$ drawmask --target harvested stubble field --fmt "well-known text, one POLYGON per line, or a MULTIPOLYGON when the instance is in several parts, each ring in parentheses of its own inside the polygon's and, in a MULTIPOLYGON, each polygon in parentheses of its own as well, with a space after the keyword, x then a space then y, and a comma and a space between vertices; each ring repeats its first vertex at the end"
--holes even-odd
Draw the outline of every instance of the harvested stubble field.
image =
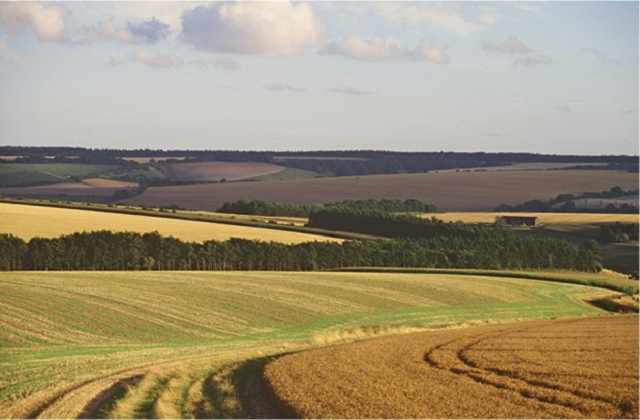
POLYGON ((628 223, 639 223, 640 217, 636 214, 615 214, 593 213, 537 213, 533 212, 513 213, 483 212, 452 212, 448 213, 427 213, 421 214, 421 217, 428 218, 434 217, 447 222, 453 222, 460 221, 466 223, 494 223, 497 217, 506 216, 528 216, 537 217, 541 224, 547 225, 566 224, 598 224, 619 222, 628 223))
POLYGON ((638 418, 638 315, 547 321, 413 334, 344 345, 289 355, 268 364, 265 370, 265 378, 284 411, 305 418, 638 418))
POLYGON ((259 162, 233 162, 209 161, 207 162, 181 163, 168 163, 164 165, 164 171, 170 178, 182 181, 219 181, 223 179, 230 181, 240 180, 255 177, 277 173, 286 169, 282 166, 259 162))
POLYGON ((479 276, 379 273, 314 273, 82 272, 0 273, 0 417, 57 418, 105 416, 147 418, 246 416, 247 412, 233 383, 234 370, 242 360, 369 337, 378 334, 465 323, 506 322, 518 319, 562 318, 601 314, 605 313, 579 300, 602 295, 602 290, 577 285, 479 276))
POLYGON ((336 241, 337 239, 306 233, 272 229, 175 219, 71 209, 18 204, 0 203, 0 233, 9 233, 26 240, 36 236, 50 238, 77 232, 103 230, 145 232, 157 231, 166 236, 173 236, 186 241, 226 240, 232 238, 250 239, 288 243, 299 243, 313 241, 336 241))
POLYGON ((128 204, 157 207, 175 204, 185 208, 214 211, 224 203, 244 199, 257 199, 300 204, 329 203, 350 199, 415 198, 434 204, 442 211, 465 211, 469 212, 492 211, 500 204, 517 204, 533 199, 548 200, 562 193, 582 193, 590 191, 604 191, 618 185, 624 189, 638 189, 638 178, 636 174, 618 171, 586 170, 570 170, 542 171, 527 171, 446 172, 422 174, 383 175, 255 182, 241 182, 148 188, 143 195, 124 201, 128 204))

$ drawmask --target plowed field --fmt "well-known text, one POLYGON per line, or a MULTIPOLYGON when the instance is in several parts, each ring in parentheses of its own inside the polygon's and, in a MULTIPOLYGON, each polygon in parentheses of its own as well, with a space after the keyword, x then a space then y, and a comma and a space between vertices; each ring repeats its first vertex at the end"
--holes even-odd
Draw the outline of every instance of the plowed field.
POLYGON ((305 418, 638 418, 638 316, 625 316, 530 322, 511 325, 420 333, 373 340, 285 356, 267 365, 265 377, 283 409, 305 418))

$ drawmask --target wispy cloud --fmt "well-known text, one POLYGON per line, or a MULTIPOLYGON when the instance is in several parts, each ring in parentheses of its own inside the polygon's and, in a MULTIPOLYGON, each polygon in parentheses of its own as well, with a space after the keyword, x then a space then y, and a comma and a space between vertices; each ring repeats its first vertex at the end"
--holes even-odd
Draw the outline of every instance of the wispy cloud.
POLYGON ((263 85, 263 89, 266 90, 278 92, 304 92, 305 90, 304 88, 291 86, 289 84, 271 83, 266 83, 263 85))
POLYGON ((180 57, 174 54, 168 54, 154 53, 147 50, 138 50, 133 54, 131 58, 136 61, 146 65, 150 67, 163 69, 168 68, 177 68, 181 67, 185 64, 180 57))
POLYGON ((486 41, 481 44, 482 49, 488 52, 493 52, 509 54, 528 54, 531 50, 515 36, 511 35, 505 40, 501 42, 494 42, 486 41))
POLYGON ((613 58, 607 54, 595 48, 591 47, 590 48, 586 48, 580 51, 579 54, 584 55, 590 55, 594 57, 604 64, 617 64, 618 60, 613 58))
POLYGON ((338 83, 333 87, 329 88, 328 91, 335 93, 351 95, 359 95, 357 96, 366 95, 370 95, 374 93, 371 91, 367 91, 356 88, 342 83, 338 83))
POLYGON ((541 65, 550 65, 553 63, 553 59, 549 56, 544 54, 537 54, 527 57, 518 58, 514 61, 514 65, 519 66, 531 67, 535 67, 541 65))
POLYGON ((555 104, 555 109, 559 111, 564 112, 571 113, 573 110, 566 102, 562 101, 556 101, 555 104))
POLYGON ((223 56, 219 56, 209 60, 193 60, 188 63, 203 69, 210 67, 218 67, 223 69, 227 71, 234 72, 240 70, 240 63, 232 57, 223 56))
POLYGON ((351 35, 351 36, 334 41, 322 47, 317 53, 321 55, 339 55, 361 61, 372 62, 376 62, 394 60, 425 60, 440 64, 445 64, 449 62, 449 58, 445 51, 450 47, 443 44, 439 44, 426 41, 421 42, 415 49, 408 49, 403 47, 399 41, 378 35, 369 38, 365 38, 359 35, 351 35))

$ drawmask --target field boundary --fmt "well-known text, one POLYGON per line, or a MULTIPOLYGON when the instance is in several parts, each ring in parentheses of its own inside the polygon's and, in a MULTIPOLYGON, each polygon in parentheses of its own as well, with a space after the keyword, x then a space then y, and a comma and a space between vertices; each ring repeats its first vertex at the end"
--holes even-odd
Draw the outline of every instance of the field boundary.
MULTIPOLYGON (((294 226, 263 222, 256 222, 249 220, 227 218, 213 215, 204 216, 195 214, 174 213, 168 210, 158 209, 140 209, 117 207, 108 207, 108 205, 90 204, 82 204, 55 202, 54 203, 37 200, 20 199, 13 199, 4 197, 0 197, 0 203, 58 208, 130 215, 162 218, 230 225, 286 231, 313 234, 337 239, 352 240, 381 239, 381 238, 371 235, 304 227, 300 226, 294 226)), ((251 217, 244 215, 240 215, 244 217, 251 217)))
POLYGON ((538 280, 582 285, 602 288, 630 295, 639 293, 639 285, 622 285, 609 282, 606 280, 579 278, 581 272, 567 272, 567 274, 578 276, 576 277, 563 277, 542 273, 536 273, 532 271, 523 272, 513 271, 486 270, 476 269, 441 269, 419 268, 389 268, 381 267, 377 268, 365 267, 361 268, 357 267, 328 270, 326 271, 339 272, 392 273, 407 274, 444 274, 484 276, 506 278, 515 278, 531 280, 538 280))

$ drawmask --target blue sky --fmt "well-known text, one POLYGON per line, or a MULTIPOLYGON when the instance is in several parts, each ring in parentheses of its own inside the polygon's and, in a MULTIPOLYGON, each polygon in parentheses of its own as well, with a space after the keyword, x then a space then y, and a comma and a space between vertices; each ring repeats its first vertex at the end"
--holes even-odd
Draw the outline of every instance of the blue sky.
POLYGON ((1 2, 0 7, 0 145, 73 145, 91 147, 283 150, 350 149, 489 151, 517 151, 582 154, 638 154, 638 2, 322 2, 300 3, 276 2, 205 3, 189 2, 70 2, 16 3, 1 2))

